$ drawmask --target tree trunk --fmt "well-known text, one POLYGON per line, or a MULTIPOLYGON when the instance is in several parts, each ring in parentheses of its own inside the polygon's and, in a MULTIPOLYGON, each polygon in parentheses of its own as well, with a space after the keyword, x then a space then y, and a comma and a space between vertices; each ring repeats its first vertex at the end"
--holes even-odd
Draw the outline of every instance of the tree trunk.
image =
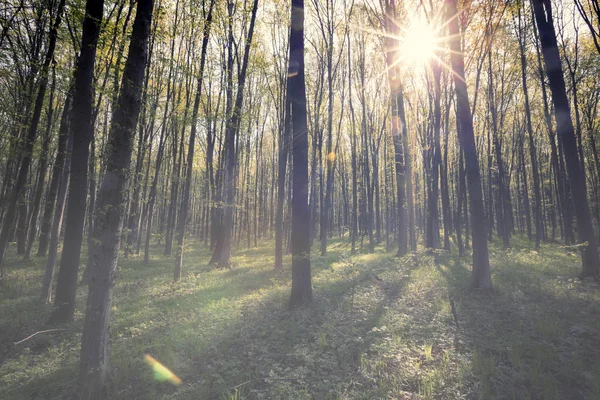
POLYGON ((304 63, 304 0, 292 0, 291 5, 290 56, 288 75, 289 94, 292 110, 292 125, 293 137, 292 141, 293 163, 292 173, 293 179, 292 220, 291 244, 292 252, 292 289, 289 303, 292 307, 304 304, 312 301, 311 267, 310 256, 310 223, 308 203, 308 143, 305 76, 304 63))
MULTIPOLYGON (((52 283, 54 278, 56 261, 61 230, 65 207, 70 173, 72 148, 73 146, 73 136, 69 129, 70 123, 67 118, 61 125, 61 130, 67 137, 67 142, 65 145, 64 153, 60 160, 57 158, 56 163, 60 162, 57 196, 56 197, 56 209, 54 213, 50 234, 48 256, 45 268, 45 273, 42 283, 41 300, 49 304, 52 300, 52 283)), ((69 104, 66 109, 68 114, 71 107, 69 104)))
POLYGON ((581 275, 586 276, 597 275, 600 271, 600 261, 585 188, 584 175, 578 155, 577 145, 564 79, 553 22, 551 4, 550 0, 532 0, 546 70, 550 84, 552 98, 555 108, 555 117, 558 133, 561 138, 576 216, 579 241, 584 246, 581 250, 583 271, 581 275))
POLYGON ((58 136, 57 150, 55 160, 52 171, 52 175, 44 207, 44 213, 42 219, 37 257, 41 257, 47 255, 49 235, 53 225, 53 215, 58 191, 65 160, 67 144, 69 136, 69 114, 71 110, 71 106, 73 93, 73 86, 71 85, 66 97, 62 113, 58 136))
POLYGON ((289 89, 290 85, 286 85, 286 90, 284 104, 285 103, 283 128, 279 136, 278 171, 278 187, 276 220, 275 249, 275 270, 283 270, 283 236, 284 232, 283 225, 283 217, 284 207, 286 174, 289 146, 289 141, 291 126, 291 107, 289 89))
POLYGON ((108 374, 108 356, 109 326, 117 263, 125 212, 127 183, 131 170, 130 165, 138 117, 140 109, 142 88, 147 57, 147 46, 153 10, 153 0, 139 0, 135 19, 132 31, 128 57, 125 66, 118 103, 113 115, 108 141, 107 167, 98 198, 98 205, 95 215, 94 239, 96 243, 92 263, 89 268, 89 291, 82 337, 80 361, 81 399, 97 399, 105 397, 108 374))
POLYGON ((471 280, 471 286, 477 289, 490 290, 492 286, 485 222, 485 217, 478 158, 475 144, 473 126, 464 71, 464 59, 460 43, 459 21, 456 0, 445 0, 447 8, 447 20, 450 37, 450 54, 457 104, 457 119, 461 125, 458 134, 461 145, 464 152, 469 191, 469 197, 473 234, 473 266, 471 280))
POLYGON ((21 155, 21 163, 13 191, 9 200, 7 209, 0 233, 0 278, 4 274, 3 266, 9 239, 9 235, 18 202, 23 196, 26 183, 32 158, 32 153, 45 96, 48 80, 48 76, 50 65, 53 59, 60 25, 65 4, 65 0, 61 0, 58 7, 56 18, 49 34, 49 42, 43 65, 41 71, 41 75, 38 92, 35 103, 32 118, 26 135, 23 149, 21 155))
POLYGON ((55 71, 53 68, 53 81, 49 97, 45 135, 43 138, 39 166, 39 170, 37 182, 34 194, 32 209, 29 217, 28 226, 28 232, 24 260, 30 260, 34 242, 37 235, 37 223, 42 195, 45 188, 45 181, 48 164, 48 155, 52 133, 52 129, 54 100, 54 96, 56 83, 55 71))
MULTIPOLYGON (((244 94, 244 90, 250 50, 251 46, 255 23, 258 4, 258 0, 254 0, 252 11, 252 15, 246 39, 245 47, 241 70, 238 77, 238 89, 232 113, 227 121, 226 126, 224 149, 224 159, 225 165, 223 182, 225 186, 224 191, 224 209, 222 234, 220 238, 221 245, 217 244, 212 258, 217 258, 218 267, 229 267, 231 251, 231 244, 233 231, 235 199, 236 163, 236 138, 239 132, 244 94)), ((229 3, 230 17, 233 17, 232 12, 233 4, 229 3)), ((229 35, 233 35, 232 30, 229 35)))
POLYGON ((191 122, 192 123, 188 147, 186 176, 180 214, 177 229, 177 258, 174 270, 174 280, 179 280, 182 274, 185 239, 185 228, 189 205, 193 167, 194 154, 198 112, 202 89, 202 83, 211 24, 214 0, 210 0, 210 4, 208 14, 204 22, 202 46, 201 53, 200 68, 198 72, 198 79, 196 96, 195 96, 191 122))
POLYGON ((74 315, 75 300, 86 206, 89 143, 93 138, 94 133, 92 123, 92 88, 94 68, 96 57, 96 48, 103 16, 104 0, 88 0, 86 4, 86 12, 83 25, 81 49, 75 77, 75 88, 70 123, 74 139, 73 144, 69 190, 69 197, 67 207, 65 235, 57 283, 56 295, 54 303, 55 308, 50 318, 50 323, 59 323, 72 320, 74 315))

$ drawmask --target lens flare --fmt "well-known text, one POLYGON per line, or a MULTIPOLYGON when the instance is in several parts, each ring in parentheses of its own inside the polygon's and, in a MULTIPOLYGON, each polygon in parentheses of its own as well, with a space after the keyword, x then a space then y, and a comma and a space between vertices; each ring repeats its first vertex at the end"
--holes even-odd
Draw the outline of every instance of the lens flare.
POLYGON ((404 60, 407 64, 411 64, 416 67, 424 66, 428 62, 435 57, 435 53, 437 46, 437 39, 433 30, 426 21, 418 18, 413 18, 409 25, 403 33, 402 43, 400 47, 400 58, 404 60))
POLYGON ((147 353, 144 358, 147 363, 152 367, 154 374, 154 379, 160 382, 168 381, 175 385, 178 385, 182 383, 182 380, 178 377, 166 367, 154 358, 147 353))

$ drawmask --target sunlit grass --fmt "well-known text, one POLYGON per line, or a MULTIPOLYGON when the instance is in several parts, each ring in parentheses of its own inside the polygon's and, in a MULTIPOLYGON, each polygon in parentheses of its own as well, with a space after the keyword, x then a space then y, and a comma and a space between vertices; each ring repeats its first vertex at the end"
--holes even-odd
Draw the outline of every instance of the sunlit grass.
MULTIPOLYGON (((286 306, 290 288, 290 257, 285 256, 283 273, 273 272, 273 242, 261 242, 257 248, 235 251, 232 270, 208 268, 209 252, 192 241, 185 258, 184 277, 179 283, 172 283, 173 260, 161 257, 161 247, 154 247, 151 265, 147 266, 139 258, 120 259, 111 327, 111 398, 149 399, 154 398, 196 399, 200 398, 277 399, 400 398, 413 395, 417 398, 564 398, 568 396, 594 398, 600 373, 599 327, 600 297, 596 282, 576 280, 580 258, 555 245, 543 245, 539 252, 531 251, 530 244, 514 237, 512 249, 505 250, 495 243, 490 247, 495 292, 487 296, 466 291, 469 280, 469 256, 459 259, 455 253, 420 251, 399 259, 377 247, 374 255, 363 252, 352 256, 346 240, 332 240, 326 258, 313 251, 312 263, 315 302, 310 307, 289 312, 286 306), (143 359, 147 353, 182 380, 178 387, 157 381, 152 368, 143 359), (451 308, 455 307, 459 328, 451 308)), ((1 338, 0 393, 8 399, 65 398, 75 393, 85 288, 79 289, 76 320, 67 331, 40 335, 16 347, 11 344, 42 328, 51 308, 37 303, 43 263, 23 263, 10 253, 6 279, 0 283, 1 338)))

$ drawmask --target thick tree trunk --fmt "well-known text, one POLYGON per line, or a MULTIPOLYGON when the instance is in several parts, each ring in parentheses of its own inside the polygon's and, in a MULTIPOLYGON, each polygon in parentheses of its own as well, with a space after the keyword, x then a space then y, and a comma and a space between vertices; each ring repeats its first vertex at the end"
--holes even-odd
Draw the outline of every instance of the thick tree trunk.
POLYGON ((147 54, 147 45, 153 10, 153 0, 139 0, 131 37, 128 56, 124 71, 118 103, 113 115, 108 142, 107 167, 98 198, 98 205, 95 215, 94 239, 96 243, 92 263, 89 267, 89 291, 82 337, 80 363, 81 399, 99 399, 105 397, 108 374, 108 356, 109 326, 112 303, 112 294, 116 276, 116 269, 126 206, 126 192, 137 122, 141 104, 141 97, 147 54))
POLYGON ((532 0, 533 7, 538 28, 543 56, 549 81, 553 101, 555 108, 555 116, 558 134, 561 138, 576 216, 579 240, 580 245, 586 243, 581 250, 583 271, 581 275, 586 276, 597 275, 600 271, 600 259, 598 253, 596 238, 594 234, 585 185, 584 176, 578 154, 577 144, 567 96, 564 78, 553 24, 551 0, 532 0))
POLYGON ((292 125, 293 137, 292 141, 293 163, 292 173, 293 180, 292 217, 291 247, 292 251, 292 289, 289 303, 292 307, 304 304, 312 300, 311 266, 310 257, 310 223, 308 203, 308 143, 305 76, 304 63, 304 0, 292 0, 291 5, 290 57, 288 71, 289 96, 292 108, 292 125))
POLYGON ((17 255, 25 255, 25 246, 27 231, 27 222, 28 206, 25 197, 25 192, 21 195, 23 196, 19 202, 17 209, 18 209, 18 214, 16 230, 15 232, 17 245, 17 255))
POLYGON ((50 318, 51 323, 59 323, 72 320, 74 315, 75 300, 86 206, 89 143, 93 139, 92 112, 92 90, 93 76, 96 57, 96 48, 103 16, 103 0, 88 0, 86 4, 86 14, 83 24, 81 50, 75 76, 75 89, 70 120, 70 124, 74 139, 73 144, 69 190, 69 198, 67 206, 65 236, 57 283, 56 295, 54 303, 55 308, 50 318))

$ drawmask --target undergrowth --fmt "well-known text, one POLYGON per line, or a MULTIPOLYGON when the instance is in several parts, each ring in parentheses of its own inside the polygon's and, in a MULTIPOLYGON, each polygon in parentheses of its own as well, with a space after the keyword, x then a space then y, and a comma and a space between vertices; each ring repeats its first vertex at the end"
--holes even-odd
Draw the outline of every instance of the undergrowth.
MULTIPOLYGON (((312 254, 314 301, 309 307, 291 310, 286 307, 290 289, 290 258, 286 256, 284 273, 273 272, 273 242, 264 241, 258 247, 234 252, 232 269, 208 268, 209 252, 198 243, 191 240, 186 253, 183 279, 176 284, 171 281, 174 259, 157 256, 163 248, 156 246, 149 266, 137 257, 120 258, 111 329, 111 369, 110 398, 143 399, 588 399, 600 399, 600 297, 598 283, 577 280, 580 258, 557 245, 543 245, 538 253, 516 238, 511 249, 505 250, 492 242, 490 252, 495 292, 488 294, 466 291, 469 280, 469 256, 459 258, 456 253, 419 251, 400 259, 378 247, 374 254, 351 254, 346 240, 332 240, 325 258, 312 254), (150 353, 184 381, 178 386, 156 381, 142 357, 150 353)), ((17 345, 13 343, 43 329, 52 307, 38 302, 44 260, 22 261, 10 252, 6 269, 7 275, 0 283, 0 394, 7 399, 62 399, 76 396, 79 345, 86 289, 78 289, 75 321, 57 331, 41 334, 17 345)))

